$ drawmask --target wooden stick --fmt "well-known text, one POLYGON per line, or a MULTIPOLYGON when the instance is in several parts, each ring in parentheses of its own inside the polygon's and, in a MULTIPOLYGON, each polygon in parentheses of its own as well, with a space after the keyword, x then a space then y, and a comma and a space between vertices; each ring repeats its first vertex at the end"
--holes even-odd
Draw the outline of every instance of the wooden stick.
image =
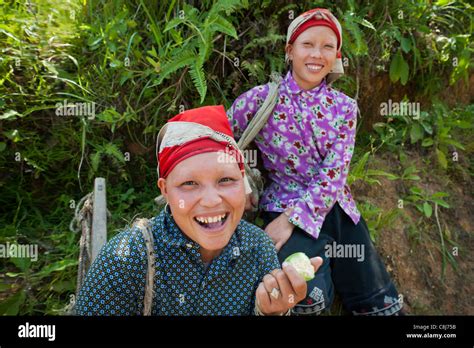
POLYGON ((94 185, 94 192, 93 215, 92 227, 91 250, 91 265, 99 253, 99 252, 103 246, 106 242, 107 238, 107 217, 106 194, 106 184, 104 178, 96 178, 94 185))

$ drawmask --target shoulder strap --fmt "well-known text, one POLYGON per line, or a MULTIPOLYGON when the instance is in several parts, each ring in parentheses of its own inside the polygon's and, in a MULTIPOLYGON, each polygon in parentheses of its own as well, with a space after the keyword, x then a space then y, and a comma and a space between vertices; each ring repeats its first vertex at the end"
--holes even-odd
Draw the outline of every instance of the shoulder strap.
POLYGON ((238 142, 238 145, 241 150, 244 150, 254 139, 266 123, 276 104, 278 100, 278 93, 282 78, 278 73, 272 72, 271 76, 271 80, 269 83, 269 91, 267 96, 264 102, 247 126, 238 142))
POLYGON ((150 316, 151 314, 152 305, 154 292, 153 290, 155 270, 154 239, 149 220, 144 218, 136 220, 133 225, 134 227, 138 227, 141 231, 144 239, 147 251, 147 267, 145 288, 144 303, 143 316, 150 316))

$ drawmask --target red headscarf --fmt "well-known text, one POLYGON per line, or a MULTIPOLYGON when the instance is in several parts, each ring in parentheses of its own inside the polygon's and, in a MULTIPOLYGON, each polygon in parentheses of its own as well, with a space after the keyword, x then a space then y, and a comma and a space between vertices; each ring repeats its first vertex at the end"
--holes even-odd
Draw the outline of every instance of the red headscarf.
POLYGON ((300 34, 304 32, 308 28, 316 26, 324 26, 328 27, 333 30, 336 35, 337 39, 337 49, 339 52, 342 42, 342 38, 339 24, 337 20, 334 16, 332 16, 331 12, 325 9, 320 8, 316 8, 308 11, 300 15, 302 17, 309 17, 309 19, 305 21, 292 33, 288 43, 292 44, 300 34), (310 16, 318 11, 327 16, 324 17, 318 17, 320 18, 310 16), (331 16, 328 15, 331 14, 331 16))
POLYGON ((202 153, 211 152, 226 152, 234 157, 239 165, 239 168, 244 171, 243 157, 235 142, 227 117, 224 107, 220 105, 218 106, 209 106, 188 110, 181 113, 170 119, 167 124, 163 127, 158 136, 157 150, 158 170, 159 177, 166 178, 178 163, 188 158, 202 153))

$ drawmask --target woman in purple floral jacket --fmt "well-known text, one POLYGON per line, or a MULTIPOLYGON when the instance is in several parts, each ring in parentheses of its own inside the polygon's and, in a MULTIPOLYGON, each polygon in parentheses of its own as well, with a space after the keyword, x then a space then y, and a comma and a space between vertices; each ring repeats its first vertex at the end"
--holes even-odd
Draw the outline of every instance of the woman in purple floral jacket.
MULTIPOLYGON (((259 205, 266 225, 265 230, 273 240, 281 263, 290 254, 301 251, 310 256, 321 256, 325 261, 315 277, 308 285, 308 297, 293 309, 294 314, 319 314, 324 310, 328 310, 334 298, 334 288, 340 295, 345 308, 354 315, 391 315, 401 313, 402 304, 396 289, 370 239, 366 223, 357 208, 346 181, 355 143, 358 104, 352 99, 329 85, 343 73, 341 58, 342 32, 339 22, 327 9, 313 9, 297 17, 288 28, 286 51, 286 60, 290 67, 279 88, 277 103, 267 122, 255 139, 255 143, 260 151, 269 181, 259 205)), ((227 114, 235 136, 239 138, 268 95, 269 84, 253 88, 236 99, 227 114)))

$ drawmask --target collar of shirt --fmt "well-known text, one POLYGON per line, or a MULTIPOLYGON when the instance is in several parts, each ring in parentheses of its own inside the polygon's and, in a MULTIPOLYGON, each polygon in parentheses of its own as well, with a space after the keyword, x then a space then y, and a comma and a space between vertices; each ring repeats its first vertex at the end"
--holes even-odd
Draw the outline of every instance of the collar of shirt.
POLYGON ((284 78, 284 82, 286 86, 289 93, 292 94, 301 94, 304 96, 311 96, 315 97, 319 94, 324 92, 326 88, 326 79, 323 79, 321 83, 317 86, 314 88, 310 90, 303 90, 297 83, 293 77, 292 74, 291 69, 284 78))

